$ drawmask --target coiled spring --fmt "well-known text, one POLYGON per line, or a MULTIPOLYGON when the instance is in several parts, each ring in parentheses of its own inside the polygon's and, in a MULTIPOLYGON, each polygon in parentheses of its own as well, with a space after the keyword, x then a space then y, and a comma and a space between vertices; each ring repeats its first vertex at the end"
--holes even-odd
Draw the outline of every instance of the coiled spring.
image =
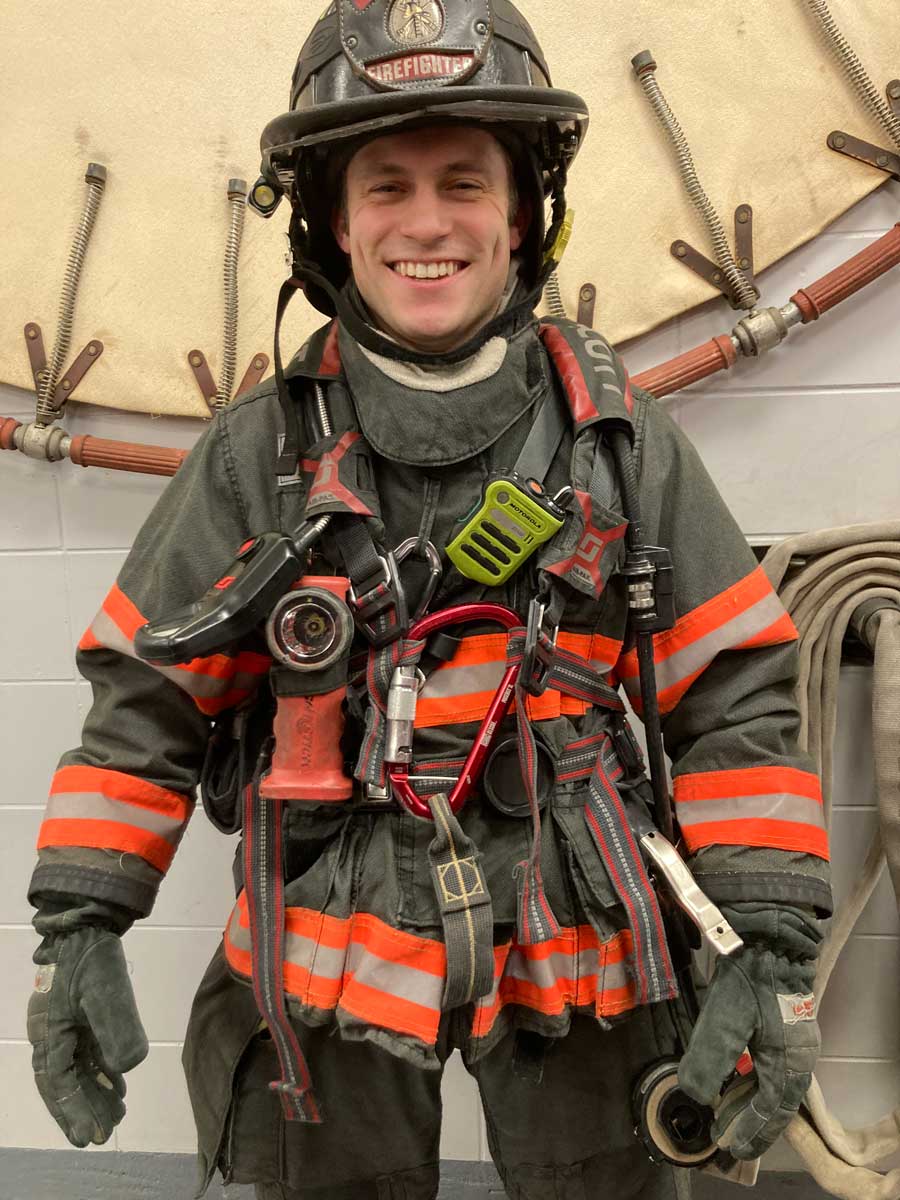
POLYGON ((632 60, 643 89, 656 115, 670 139, 676 152, 679 171, 690 201, 706 224, 711 237, 715 258, 741 307, 749 310, 753 308, 758 298, 756 290, 739 269, 732 255, 724 228, 712 204, 701 185, 685 135, 663 95, 655 76, 656 64, 647 51, 632 60))
POLYGON ((837 25, 825 0, 807 0, 808 7, 819 22, 852 85, 864 104, 880 122, 900 150, 900 118, 895 114, 876 88, 862 63, 837 25))
POLYGON ((238 301, 238 264, 244 226, 247 186, 243 179, 231 179, 228 188, 228 196, 230 211, 230 224, 226 247, 224 265, 224 284, 225 306, 223 359, 219 382, 213 404, 216 409, 224 408, 230 402, 235 382, 237 351, 238 301))
POLYGON ((52 423, 60 413, 52 401, 70 349, 76 297, 87 250, 107 178, 106 168, 99 164, 90 163, 85 176, 87 191, 84 207, 69 255, 61 294, 56 335, 52 353, 39 387, 36 409, 36 422, 43 425, 52 423))
POLYGON ((557 270, 555 268, 547 279, 545 286, 545 293, 550 315, 559 318, 566 318, 567 314, 563 303, 557 270))

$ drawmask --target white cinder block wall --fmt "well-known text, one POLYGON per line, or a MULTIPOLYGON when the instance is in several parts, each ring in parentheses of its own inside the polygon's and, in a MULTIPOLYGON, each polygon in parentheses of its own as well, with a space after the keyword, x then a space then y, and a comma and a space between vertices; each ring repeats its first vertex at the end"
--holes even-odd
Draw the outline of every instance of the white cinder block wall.
MULTIPOLYGON (((67 1144, 43 1109, 31 1081, 24 1015, 33 973, 30 957, 35 941, 25 896, 47 786, 59 752, 77 741, 90 690, 74 673, 73 651, 164 482, 147 477, 31 462, 17 453, 0 454, 0 710, 0 956, 4 977, 0 1005, 0 1146, 62 1148, 67 1144)), ((900 516, 900 337, 900 272, 896 271, 759 363, 748 363, 668 401, 671 412, 695 442, 747 535, 771 535, 900 516)), ((231 841, 215 833, 198 812, 150 918, 127 935, 126 948, 152 1049, 148 1060, 129 1077, 128 1115, 105 1151, 193 1152, 193 1131, 178 1059, 190 998, 218 939, 231 902, 231 841)), ((824 1054, 818 1073, 833 1109, 850 1126, 868 1122, 900 1102, 900 1022, 896 1000, 900 955, 896 904, 884 878, 833 978, 823 1010, 824 1054)), ((833 843, 837 896, 846 895, 874 828, 873 785, 868 753, 869 668, 853 665, 844 671, 838 738, 833 843)), ((886 231, 900 217, 900 187, 892 183, 863 202, 823 235, 762 276, 763 303, 778 304, 886 231)), ((196 421, 144 418, 75 404, 64 420, 69 431, 188 447, 201 429, 196 421)), ((633 374, 732 327, 735 315, 717 301, 624 348, 633 374)), ((475 1091, 458 1060, 452 1060, 447 1075, 444 1158, 475 1160, 488 1157, 475 1091)), ((0 413, 28 421, 33 413, 33 396, 0 386, 0 413)), ((792 1166, 790 1155, 777 1147, 767 1165, 792 1166)), ((602 329, 603 279, 598 279, 597 325, 602 329)))

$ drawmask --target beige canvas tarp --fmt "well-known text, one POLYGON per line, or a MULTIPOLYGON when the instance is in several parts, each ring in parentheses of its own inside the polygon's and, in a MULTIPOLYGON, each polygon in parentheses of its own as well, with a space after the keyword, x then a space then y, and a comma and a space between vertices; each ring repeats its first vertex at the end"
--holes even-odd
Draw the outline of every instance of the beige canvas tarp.
MULTIPOLYGON (((91 337, 102 339, 106 351, 77 390, 81 401, 140 411, 204 416, 208 411, 186 360, 190 348, 203 349, 216 376, 222 357, 222 267, 229 217, 225 190, 230 177, 257 178, 259 130, 283 109, 297 52, 324 0, 271 0, 249 7, 222 0, 158 0, 153 4, 123 4, 118 0, 74 0, 50 6, 5 0, 0 78, 0 239, 0 381, 32 388, 22 326, 36 320, 51 346, 65 264, 84 196, 84 171, 89 161, 101 162, 110 172, 78 294, 71 359, 91 337)), ((575 234, 560 275, 565 306, 574 314, 579 286, 590 279, 599 286, 595 324, 618 343, 710 298, 711 290, 671 258, 668 246, 678 236, 711 253, 703 227, 683 194, 671 151, 630 68, 631 56, 649 47, 659 61, 658 78, 687 135, 702 182, 727 227, 739 202, 754 206, 757 272, 810 238, 884 180, 882 173, 828 151, 824 138, 837 127, 883 145, 886 136, 863 108, 822 41, 804 0, 555 0, 518 0, 547 52, 556 84, 585 94, 593 114, 588 140, 571 178, 570 200, 577 213, 575 234)), ((275 294, 286 271, 286 213, 284 205, 269 223, 248 212, 240 266, 239 379, 256 351, 270 353, 275 294)), ((895 0, 832 0, 832 12, 880 88, 896 73, 900 7, 895 0)), ((300 301, 283 331, 287 353, 322 319, 300 301)))

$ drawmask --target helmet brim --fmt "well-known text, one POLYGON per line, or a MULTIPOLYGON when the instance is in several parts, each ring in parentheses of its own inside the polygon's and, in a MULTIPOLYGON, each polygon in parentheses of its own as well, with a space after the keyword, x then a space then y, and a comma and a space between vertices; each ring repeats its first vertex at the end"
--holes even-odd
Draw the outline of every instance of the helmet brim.
POLYGON ((348 100, 336 101, 286 113, 270 121, 263 131, 260 142, 264 170, 272 165, 273 158, 290 160, 300 150, 345 139, 386 132, 405 123, 429 117, 493 124, 508 123, 534 127, 549 123, 561 129, 572 128, 581 142, 589 120, 587 103, 576 94, 558 89, 517 86, 460 86, 423 91, 395 91, 348 100))

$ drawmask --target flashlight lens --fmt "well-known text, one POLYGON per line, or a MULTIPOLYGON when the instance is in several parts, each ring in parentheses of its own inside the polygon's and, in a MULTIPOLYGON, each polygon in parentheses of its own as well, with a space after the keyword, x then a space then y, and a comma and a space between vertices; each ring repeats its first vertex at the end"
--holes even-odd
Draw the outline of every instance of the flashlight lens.
POLYGON ((273 206, 277 200, 273 189, 268 184, 262 184, 255 187, 253 193, 253 199, 255 204, 262 209, 267 209, 273 206))
POLYGON ((282 618, 281 631, 286 649, 298 659, 312 662, 320 660, 326 656, 334 642, 336 634, 336 625, 332 615, 313 600, 287 610, 282 618))

